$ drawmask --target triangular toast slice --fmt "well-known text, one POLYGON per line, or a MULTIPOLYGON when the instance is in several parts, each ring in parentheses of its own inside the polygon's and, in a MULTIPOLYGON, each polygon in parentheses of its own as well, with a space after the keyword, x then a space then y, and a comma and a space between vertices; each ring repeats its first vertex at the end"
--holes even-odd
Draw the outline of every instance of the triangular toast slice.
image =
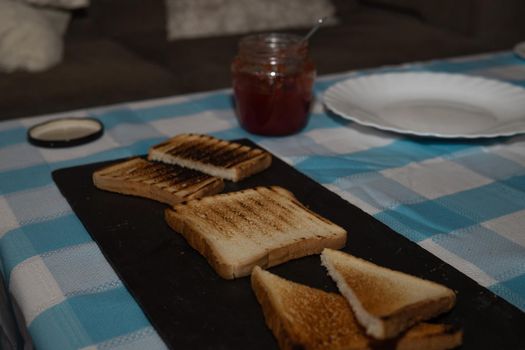
POLYGON ((396 339, 385 341, 376 340, 366 335, 363 329, 357 322, 351 309, 343 296, 339 294, 331 293, 289 281, 255 266, 251 279, 252 287, 258 300, 262 307, 266 322, 276 338, 281 349, 346 349, 350 350, 381 349, 413 350, 418 349, 432 350, 451 349, 460 345, 462 341, 462 332, 455 327, 441 324, 418 324, 396 339))
POLYGON ((200 172, 172 165, 149 161, 136 157, 96 170, 92 177, 94 185, 100 189, 123 194, 138 196, 151 199, 168 204, 173 205, 189 199, 200 198, 204 196, 219 193, 224 187, 223 180, 200 172))
POLYGON ((353 310, 359 323, 365 328, 367 333, 377 339, 386 339, 395 337, 402 332, 418 322, 429 319, 450 310, 455 305, 455 293, 450 289, 439 284, 376 265, 372 263, 339 251, 325 248, 321 255, 322 264, 327 268, 329 274, 335 281, 340 291, 346 298, 353 310))
POLYGON ((170 227, 185 237, 189 244, 203 255, 219 275, 226 279, 231 279, 249 275, 255 265, 266 267, 274 266, 293 259, 313 254, 319 254, 325 247, 338 249, 346 245, 346 230, 308 209, 299 202, 292 193, 281 187, 272 187, 257 187, 235 192, 225 193, 183 203, 166 210, 165 217, 170 227))
POLYGON ((207 174, 236 182, 261 171, 267 168, 271 165, 272 158, 271 154, 260 149, 250 147, 234 142, 218 139, 208 135, 192 134, 180 134, 160 144, 151 147, 148 154, 148 159, 173 164, 200 171, 207 174))

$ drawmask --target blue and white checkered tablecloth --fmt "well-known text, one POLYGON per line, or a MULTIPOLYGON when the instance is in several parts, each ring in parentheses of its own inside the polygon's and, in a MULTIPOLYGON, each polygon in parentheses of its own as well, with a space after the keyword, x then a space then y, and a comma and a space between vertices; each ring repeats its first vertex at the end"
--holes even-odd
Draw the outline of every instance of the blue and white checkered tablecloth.
MULTIPOLYGON (((301 134, 282 138, 257 137, 246 133, 237 125, 228 89, 214 92, 70 112, 67 116, 95 116, 105 124, 105 135, 96 142, 68 149, 38 149, 26 142, 27 127, 62 114, 0 122, 0 267, 9 289, 19 304, 36 347, 40 349, 162 349, 165 345, 107 262, 51 179, 51 170, 145 153, 149 147, 172 135, 185 132, 207 133, 227 139, 248 137, 325 186, 515 305, 525 312, 525 136, 465 141, 413 138, 371 129, 328 115, 318 100, 308 126, 301 134)), ((507 52, 429 62, 321 77, 314 88, 319 96, 335 82, 352 76, 387 71, 431 71, 460 73, 501 79, 525 87, 525 62, 507 52)))

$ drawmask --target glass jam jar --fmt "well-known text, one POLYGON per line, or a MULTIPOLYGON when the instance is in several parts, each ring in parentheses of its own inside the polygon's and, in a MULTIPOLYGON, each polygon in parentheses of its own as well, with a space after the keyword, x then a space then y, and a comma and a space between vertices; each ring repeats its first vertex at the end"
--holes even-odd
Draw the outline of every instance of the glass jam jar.
POLYGON ((292 134, 299 131, 307 124, 312 98, 312 88, 316 73, 315 67, 308 54, 308 43, 296 35, 275 33, 246 36, 240 40, 238 54, 234 59, 231 67, 237 116, 241 126, 248 131, 255 134, 276 136, 292 134))

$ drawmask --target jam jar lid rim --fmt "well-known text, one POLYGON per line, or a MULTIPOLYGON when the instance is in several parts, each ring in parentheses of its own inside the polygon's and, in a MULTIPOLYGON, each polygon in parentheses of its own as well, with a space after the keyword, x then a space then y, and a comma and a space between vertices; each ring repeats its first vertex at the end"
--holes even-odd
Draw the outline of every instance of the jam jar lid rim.
POLYGON ((256 45, 264 47, 271 50, 278 51, 288 48, 292 46, 297 46, 298 48, 307 47, 308 43, 307 41, 301 42, 302 37, 294 34, 282 33, 266 33, 262 34, 252 34, 242 37, 239 42, 239 47, 241 50, 245 48, 249 49, 256 45))
POLYGON ((286 57, 294 56, 298 58, 305 58, 308 54, 308 42, 301 42, 302 37, 298 35, 285 33, 275 33, 250 34, 244 37, 239 41, 239 55, 245 55, 254 58, 271 58, 275 60, 283 59, 286 57))

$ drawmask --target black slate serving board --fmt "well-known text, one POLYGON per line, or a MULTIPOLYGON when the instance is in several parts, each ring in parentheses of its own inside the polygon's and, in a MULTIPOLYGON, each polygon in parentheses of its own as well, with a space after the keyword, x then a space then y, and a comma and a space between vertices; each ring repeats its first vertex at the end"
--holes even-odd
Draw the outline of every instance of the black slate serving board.
MULTIPOLYGON (((251 289, 249 278, 223 280, 215 273, 202 256, 190 247, 180 235, 170 229, 163 219, 164 205, 150 200, 102 191, 94 187, 91 179, 92 171, 116 161, 110 161, 57 170, 52 175, 58 187, 101 250, 168 346, 174 349, 262 349, 277 348, 276 342, 265 324, 262 312, 251 289)), ((269 169, 237 184, 228 182, 225 191, 233 191, 261 185, 278 185, 291 190, 302 203, 346 229, 348 233, 347 245, 343 250, 382 265, 441 283, 457 291, 458 295, 457 304, 453 310, 434 321, 460 325, 464 331, 464 349, 525 349, 525 313, 492 293, 439 259, 275 157, 269 169)), ((273 267, 270 271, 291 280, 328 291, 338 291, 320 263, 319 256, 310 256, 273 267)), ((240 140, 243 144, 255 145, 247 140, 240 140)))

